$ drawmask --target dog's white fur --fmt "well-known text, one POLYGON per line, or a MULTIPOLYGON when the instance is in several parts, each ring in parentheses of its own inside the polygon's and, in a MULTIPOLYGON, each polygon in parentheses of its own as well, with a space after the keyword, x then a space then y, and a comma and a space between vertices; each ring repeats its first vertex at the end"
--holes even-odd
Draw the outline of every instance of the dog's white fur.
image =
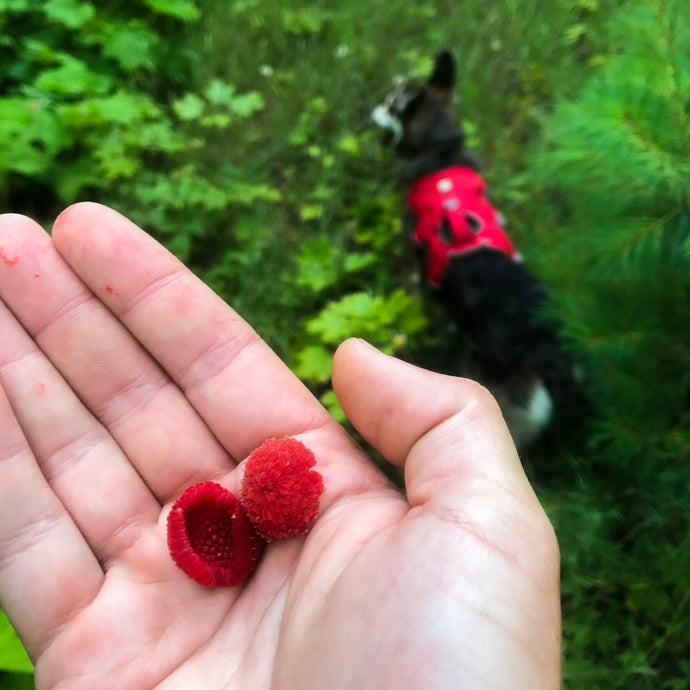
POLYGON ((392 130, 394 137, 393 143, 396 144, 400 141, 403 133, 403 126, 399 119, 393 116, 385 105, 381 105, 376 107, 372 113, 372 118, 375 123, 382 128, 392 130))
POLYGON ((498 402, 514 441, 518 449, 523 448, 528 445, 537 438, 550 421, 553 413, 554 405, 551 396, 541 381, 535 381, 528 402, 523 406, 517 405, 507 398, 505 390, 498 389, 494 390, 489 389, 498 402))

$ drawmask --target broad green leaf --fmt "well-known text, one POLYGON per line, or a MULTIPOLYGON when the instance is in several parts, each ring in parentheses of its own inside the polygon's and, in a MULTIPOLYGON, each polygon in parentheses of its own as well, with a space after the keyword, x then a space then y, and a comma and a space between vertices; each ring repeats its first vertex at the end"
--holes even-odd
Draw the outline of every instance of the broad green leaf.
POLYGON ((27 654, 12 627, 4 612, 0 611, 0 670, 15 671, 30 673, 33 671, 33 666, 27 654))
POLYGON ((379 259, 374 252, 362 252, 364 253, 351 252, 346 255, 344 261, 343 265, 345 273, 354 273, 375 263, 379 259))
POLYGON ((204 100, 194 93, 187 93, 184 97, 173 102, 172 106, 174 111, 181 120, 188 121, 199 118, 202 114, 205 108, 205 104, 204 100))
POLYGON ((155 47, 161 42, 161 37, 139 22, 133 21, 121 25, 111 21, 103 25, 102 51, 104 55, 117 61, 122 68, 129 72, 141 67, 149 67, 153 65, 155 47))
POLYGON ((84 62, 65 53, 61 53, 58 58, 61 65, 56 68, 49 69, 42 72, 35 81, 35 86, 43 91, 68 95, 75 95, 84 93, 95 94, 102 94, 108 91, 112 84, 111 77, 94 71, 84 62))
POLYGON ((227 196, 228 202, 250 205, 259 200, 274 202, 282 200, 282 196, 279 190, 266 184, 256 182, 238 177, 237 171, 230 168, 222 180, 222 185, 225 190, 227 196))
POLYGON ((11 170, 28 175, 33 175, 44 171, 50 164, 54 156, 61 150, 69 146, 72 141, 51 112, 46 109, 40 102, 18 98, 0 99, 0 112, 4 113, 0 121, 0 170, 11 170))
POLYGON ((301 220, 306 221, 314 220, 322 217, 325 210, 323 204, 305 204, 300 207, 300 216, 301 220))
POLYGON ((330 302, 318 315, 307 322, 306 329, 308 333, 319 338, 321 342, 330 345, 337 345, 348 337, 357 336, 365 338, 389 351, 393 351, 403 343, 407 335, 417 332, 426 326, 426 320, 421 309, 420 301, 416 298, 406 295, 401 289, 388 296, 374 295, 364 292, 349 294, 337 301, 330 302))
POLYGON ((297 283, 307 287, 315 292, 319 292, 332 285, 339 279, 339 273, 337 260, 338 250, 328 238, 322 237, 317 239, 305 241, 302 246, 298 259, 298 266, 297 283))
POLYGON ((35 6, 35 0, 0 0, 0 11, 19 12, 31 9, 35 6))
POLYGON ((91 127, 96 127, 106 123, 113 123, 123 125, 131 125, 145 119, 156 117, 160 112, 158 106, 146 95, 122 90, 108 96, 92 98, 86 98, 78 102, 60 106, 57 111, 61 122, 67 127, 74 129, 85 129, 91 127))
POLYGON ((346 422, 347 418, 335 393, 331 388, 320 396, 320 400, 334 419, 342 424, 346 422))
POLYGON ((127 144, 143 150, 160 151, 171 153, 183 151, 187 148, 188 140, 183 133, 176 129, 170 121, 166 120, 142 122, 138 127, 133 128, 124 135, 127 144))
POLYGON ((92 189, 103 183, 103 177, 100 171, 90 158, 82 158, 77 161, 67 164, 59 162, 50 168, 54 175, 56 193, 63 202, 68 204, 77 201, 85 189, 92 189))
POLYGON ((95 8, 89 3, 79 2, 76 0, 48 0, 42 3, 42 8, 48 18, 71 29, 78 29, 95 17, 95 8))
POLYGON ((361 149, 359 140, 354 134, 347 134, 340 139, 337 145, 340 150, 352 156, 361 156, 361 149))
POLYGON ((27 57, 36 62, 47 64, 56 64, 59 60, 59 53, 54 45, 51 45, 47 42, 30 37, 26 37, 21 41, 22 50, 27 57))
POLYGON ((196 4, 190 0, 144 0, 145 4, 150 8, 156 12, 174 17, 183 21, 193 21, 199 18, 200 14, 200 10, 196 4))
POLYGON ((297 353, 296 358, 296 363, 293 368, 294 372, 297 376, 310 383, 323 383, 329 380, 331 375, 332 358, 332 354, 329 350, 322 346, 314 345, 309 345, 297 353))
POLYGON ((282 19, 284 29, 290 33, 299 34, 311 34, 319 32, 324 25, 328 15, 325 11, 313 6, 312 8, 294 9, 287 9, 283 11, 282 19))
POLYGON ((103 114, 104 120, 108 122, 127 125, 151 117, 157 116, 160 111, 158 107, 148 96, 144 94, 119 90, 115 94, 102 98, 94 99, 94 102, 103 114))
POLYGON ((236 93, 234 85, 225 82, 219 79, 214 79, 209 84, 203 93, 209 102, 215 105, 221 105, 230 106, 236 93))
POLYGON ((383 305, 383 298, 379 296, 373 296, 363 291, 345 296, 337 301, 331 302, 314 318, 307 323, 307 331, 314 335, 318 335, 322 342, 332 345, 336 345, 346 338, 355 335, 362 337, 370 336, 378 331, 380 324, 376 318, 383 305))
POLYGON ((204 116, 200 120, 202 126, 206 128, 210 128, 214 127, 223 129, 228 127, 231 122, 230 116, 225 113, 216 113, 204 116))
POLYGON ((230 101, 229 106, 230 110, 239 116, 246 117, 260 110, 264 107, 264 101, 262 96, 259 92, 253 91, 235 97, 230 101))

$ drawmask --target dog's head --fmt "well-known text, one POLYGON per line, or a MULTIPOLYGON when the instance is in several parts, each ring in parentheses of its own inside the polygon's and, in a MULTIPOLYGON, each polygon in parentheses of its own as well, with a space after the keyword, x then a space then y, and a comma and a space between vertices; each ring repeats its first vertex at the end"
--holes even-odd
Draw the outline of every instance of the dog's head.
POLYGON ((425 82, 406 82, 399 85, 386 96, 382 104, 376 107, 372 114, 374 122, 386 131, 384 143, 393 147, 398 155, 406 159, 412 159, 416 157, 463 146, 464 135, 453 107, 453 96, 456 79, 456 65, 453 55, 447 50, 437 56, 431 75, 425 82))

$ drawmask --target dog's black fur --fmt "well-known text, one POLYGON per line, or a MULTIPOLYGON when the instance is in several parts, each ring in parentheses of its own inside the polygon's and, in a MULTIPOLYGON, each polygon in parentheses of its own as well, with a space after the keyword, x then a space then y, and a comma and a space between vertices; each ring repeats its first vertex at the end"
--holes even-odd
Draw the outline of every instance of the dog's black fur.
MULTIPOLYGON (((550 420, 553 405, 573 379, 573 368, 559 345, 556 335, 541 317, 548 300, 547 289, 527 269, 524 264, 495 249, 481 248, 452 258, 442 276, 439 297, 471 343, 463 372, 485 384, 498 400, 517 444, 523 446, 538 436, 550 420)), ((386 130, 385 144, 391 145, 402 161, 400 176, 406 188, 423 176, 457 165, 478 170, 480 165, 477 155, 465 147, 465 134, 454 111, 455 61, 451 53, 446 51, 437 56, 432 74, 425 83, 407 82, 394 89, 373 113, 374 120, 386 130)), ((414 230, 418 218, 408 206, 403 217, 403 228, 408 238, 414 230)))

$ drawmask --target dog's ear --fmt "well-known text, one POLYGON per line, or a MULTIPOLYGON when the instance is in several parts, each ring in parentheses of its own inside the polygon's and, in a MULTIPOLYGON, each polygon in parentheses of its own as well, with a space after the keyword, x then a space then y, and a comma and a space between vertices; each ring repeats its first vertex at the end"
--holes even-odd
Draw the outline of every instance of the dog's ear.
POLYGON ((430 86, 441 91, 449 91, 454 87, 456 80, 456 63, 453 54, 447 50, 443 50, 436 58, 433 70, 428 82, 430 86))

